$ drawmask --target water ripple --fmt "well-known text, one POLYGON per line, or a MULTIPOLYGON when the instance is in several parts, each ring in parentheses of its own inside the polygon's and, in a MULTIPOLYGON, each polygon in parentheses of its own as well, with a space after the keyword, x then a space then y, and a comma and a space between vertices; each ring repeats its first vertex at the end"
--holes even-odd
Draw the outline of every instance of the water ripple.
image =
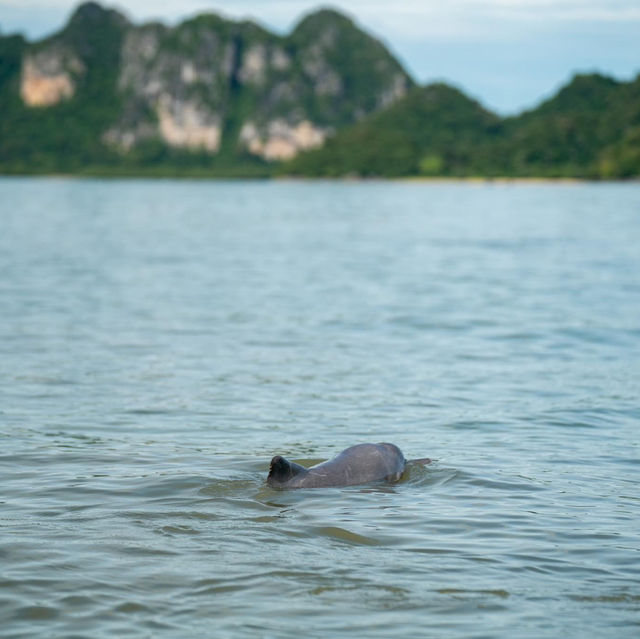
POLYGON ((640 222, 638 185, 549 185, 48 180, 0 179, 0 306, 0 468, 0 602, 3 637, 281 637, 446 637, 471 639, 554 639, 559 636, 636 638, 639 603, 638 455, 640 222), (277 453, 312 464, 360 441, 395 441, 409 458, 432 457, 434 464, 411 467, 399 483, 308 491, 274 491, 265 484, 270 458, 277 453))

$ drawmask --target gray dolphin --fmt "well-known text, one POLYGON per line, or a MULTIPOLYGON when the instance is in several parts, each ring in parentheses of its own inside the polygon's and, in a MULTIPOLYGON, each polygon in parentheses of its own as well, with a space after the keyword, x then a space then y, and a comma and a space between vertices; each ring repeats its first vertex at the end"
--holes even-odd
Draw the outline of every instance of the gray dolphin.
MULTIPOLYGON (((396 481, 400 479, 408 463, 400 449, 396 445, 389 443, 364 443, 347 448, 332 459, 309 468, 308 469, 277 454, 271 461, 267 483, 273 488, 313 488, 357 485, 379 480, 396 481)), ((425 464, 432 461, 426 458, 410 462, 425 464)))

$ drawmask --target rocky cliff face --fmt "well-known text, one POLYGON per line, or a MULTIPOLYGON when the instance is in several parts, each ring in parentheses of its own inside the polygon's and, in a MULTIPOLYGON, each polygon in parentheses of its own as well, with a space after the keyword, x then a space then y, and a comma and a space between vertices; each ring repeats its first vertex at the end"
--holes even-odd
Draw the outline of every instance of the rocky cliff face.
POLYGON ((403 96, 413 82, 382 44, 359 29, 349 19, 335 11, 323 10, 305 17, 289 36, 277 36, 250 22, 232 22, 208 13, 171 28, 158 24, 133 25, 117 12, 89 3, 81 5, 61 34, 26 48, 20 73, 19 94, 26 108, 51 108, 63 102, 72 103, 93 80, 92 100, 101 100, 98 89, 119 101, 118 113, 104 130, 97 133, 106 144, 125 153, 148 141, 159 141, 170 147, 217 153, 224 147, 237 154, 253 154, 268 160, 290 159, 301 150, 320 146, 329 132, 353 122, 403 96), (104 22, 114 35, 102 44, 118 67, 98 74, 93 68, 103 63, 96 58, 95 35, 104 32, 104 22), (114 82, 97 82, 112 73, 114 82))
POLYGON ((28 46, 23 54, 19 84, 19 94, 26 107, 51 107, 73 98, 79 88, 87 84, 87 75, 101 74, 102 67, 111 65, 119 45, 121 32, 128 24, 127 20, 116 11, 106 10, 94 3, 88 3, 80 6, 64 29, 59 33, 38 43, 28 46))
POLYGON ((57 104, 61 101, 73 97, 75 91, 76 77, 82 75, 85 69, 81 60, 69 49, 59 45, 55 45, 27 55, 24 57, 20 87, 20 95, 25 104, 30 107, 44 107, 57 104))
POLYGON ((142 27, 129 29, 123 43, 117 89, 123 97, 123 107, 119 119, 105 134, 106 140, 127 150, 144 140, 159 137, 171 147, 200 148, 213 153, 219 150, 224 119, 225 104, 228 100, 228 79, 232 63, 232 49, 211 30, 184 28, 179 32, 157 25, 147 25, 142 27), (189 55, 183 50, 186 45, 190 48, 189 55))

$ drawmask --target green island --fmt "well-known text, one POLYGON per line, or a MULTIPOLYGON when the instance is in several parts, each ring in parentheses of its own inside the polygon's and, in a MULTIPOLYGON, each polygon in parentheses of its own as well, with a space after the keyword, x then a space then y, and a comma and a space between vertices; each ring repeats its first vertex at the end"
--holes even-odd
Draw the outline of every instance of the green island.
POLYGON ((287 36, 273 34, 251 21, 236 22, 206 13, 171 28, 159 23, 135 25, 117 11, 92 2, 80 5, 62 30, 38 42, 29 42, 20 35, 0 35, 0 174, 62 174, 114 176, 231 177, 506 178, 632 179, 640 177, 640 76, 628 83, 598 74, 577 75, 555 95, 533 109, 512 117, 500 117, 452 86, 442 83, 419 86, 381 42, 360 29, 352 20, 328 8, 307 15, 287 36))

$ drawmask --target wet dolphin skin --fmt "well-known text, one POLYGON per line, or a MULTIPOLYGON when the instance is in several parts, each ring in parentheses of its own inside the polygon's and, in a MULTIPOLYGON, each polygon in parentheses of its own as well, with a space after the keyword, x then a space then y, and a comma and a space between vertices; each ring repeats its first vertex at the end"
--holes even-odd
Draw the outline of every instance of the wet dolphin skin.
POLYGON ((270 486, 276 488, 310 488, 357 485, 380 480, 397 481, 402 476, 407 463, 401 450, 392 443, 364 443, 347 448, 332 459, 307 469, 278 455, 271 460, 270 471, 266 481, 270 486))

